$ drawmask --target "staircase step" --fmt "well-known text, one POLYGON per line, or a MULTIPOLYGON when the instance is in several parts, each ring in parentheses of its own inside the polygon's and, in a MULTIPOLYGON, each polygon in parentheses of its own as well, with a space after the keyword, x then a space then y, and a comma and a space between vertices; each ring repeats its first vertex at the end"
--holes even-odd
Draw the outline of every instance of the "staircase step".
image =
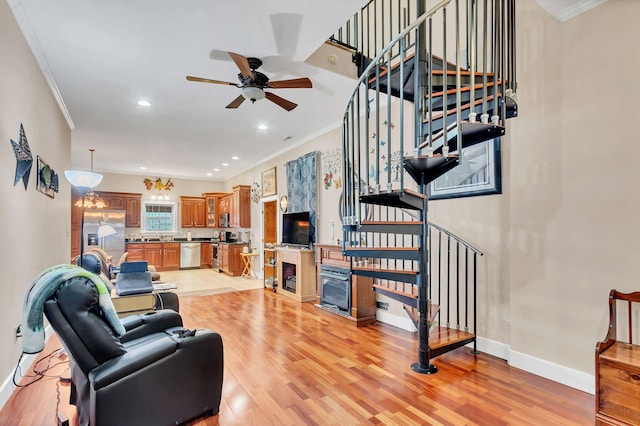
POLYGON ((428 156, 424 155, 416 157, 404 157, 404 168, 418 184, 426 184, 434 180, 458 165, 459 159, 457 154, 449 154, 446 158, 441 154, 434 154, 434 156, 428 156))
MULTIPOLYGON (((418 328, 419 322, 419 312, 418 308, 405 305, 403 307, 407 313, 414 324, 415 327, 418 328)), ((429 304, 429 310, 427 320, 430 329, 434 323, 435 318, 439 312, 440 306, 436 304, 429 304)))
MULTIPOLYGON (((402 85, 400 83, 400 60, 390 67, 381 67, 377 77, 375 75, 369 79, 369 88, 375 88, 377 79, 379 82, 380 92, 387 93, 388 78, 391 84, 391 95, 397 97, 400 95, 400 87, 403 87, 403 95, 405 100, 414 101, 414 80, 413 75, 415 58, 413 53, 405 58, 404 73, 404 81, 402 85), (391 73, 389 77, 387 76, 389 69, 391 73)), ((433 61, 432 84, 435 91, 441 90, 445 87, 456 86, 457 73, 455 64, 447 62, 447 72, 443 71, 443 60, 439 57, 433 54, 433 61)), ((470 84, 472 73, 465 69, 461 69, 461 82, 464 86, 470 84)), ((483 73, 475 71, 473 79, 476 83, 483 82, 483 73)), ((487 73, 488 78, 493 79, 493 73, 487 73)))
POLYGON ((366 221, 358 225, 344 225, 342 230, 347 231, 371 232, 386 233, 403 234, 422 235, 422 226, 423 222, 419 221, 409 221, 405 222, 395 221, 366 221))
MULTIPOLYGON (((429 131, 429 121, 431 121, 431 130, 434 135, 442 131, 444 124, 444 115, 442 111, 432 113, 430 118, 428 113, 423 122, 423 132, 426 136, 429 131)), ((507 97, 506 119, 510 118, 517 117, 517 104, 512 98, 507 97)), ((446 125, 448 127, 457 122, 457 108, 452 108, 447 110, 446 117, 446 125)), ((471 103, 466 103, 461 105, 461 120, 468 121, 471 110, 471 103)), ((483 99, 478 99, 474 102, 474 106, 473 110, 479 115, 483 112, 483 99)), ((493 95, 487 97, 487 113, 490 117, 493 113, 493 95)))
MULTIPOLYGON (((505 131, 504 127, 491 124, 475 123, 465 122, 461 122, 463 131, 463 148, 471 146, 484 141, 493 139, 504 135, 505 131)), ((450 126, 447 135, 447 139, 450 152, 455 152, 457 156, 458 145, 457 147, 458 132, 456 126, 450 126)), ((444 144, 444 139, 442 133, 438 133, 437 137, 431 140, 431 145, 435 156, 441 154, 444 144)), ((428 140, 420 146, 421 151, 428 146, 428 140)))
POLYGON ((353 246, 345 248, 344 252, 345 256, 368 258, 401 259, 399 260, 419 260, 420 255, 420 251, 419 247, 375 247, 353 246))
POLYGON ((382 268, 378 265, 374 265, 364 266, 356 266, 352 267, 352 274, 360 276, 363 276, 386 280, 402 282, 412 284, 417 284, 417 272, 410 270, 402 270, 382 268))
POLYGON ((433 329, 429 334, 429 339, 430 357, 436 357, 472 342, 475 340, 475 335, 471 333, 454 328, 439 326, 433 329))
POLYGON ((373 284, 374 291, 383 294, 391 299, 396 300, 404 304, 417 309, 418 303, 418 296, 388 287, 383 285, 377 284, 373 284))
MULTIPOLYGON (((468 104, 471 98, 471 86, 469 85, 461 88, 458 92, 456 88, 446 90, 447 98, 447 109, 455 109, 457 100, 456 97, 460 92, 461 99, 461 105, 468 104)), ((444 91, 439 91, 431 94, 433 101, 431 105, 434 111, 442 111, 443 107, 443 99, 444 91)), ((474 96, 475 100, 483 99, 484 95, 484 85, 480 83, 474 86, 475 91, 474 96)), ((490 80, 487 84, 487 92, 486 96, 488 101, 493 98, 494 92, 494 83, 490 80)), ((427 104, 427 109, 429 106, 429 101, 430 95, 425 96, 427 104)))
POLYGON ((378 194, 374 193, 360 196, 360 202, 363 203, 375 205, 379 205, 417 210, 423 209, 426 196, 417 192, 405 188, 403 191, 382 191, 378 194))

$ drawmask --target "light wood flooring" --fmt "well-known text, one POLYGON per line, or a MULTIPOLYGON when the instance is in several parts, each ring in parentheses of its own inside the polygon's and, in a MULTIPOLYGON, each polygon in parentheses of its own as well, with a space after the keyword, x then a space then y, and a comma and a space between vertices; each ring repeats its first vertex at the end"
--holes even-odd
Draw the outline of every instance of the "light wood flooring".
MULTIPOLYGON (((301 304, 268 290, 259 289, 206 296, 180 296, 181 313, 187 328, 210 328, 222 334, 225 353, 225 373, 220 416, 193 420, 189 426, 230 425, 500 425, 594 425, 594 396, 508 366, 505 361, 483 354, 473 355, 468 348, 461 348, 434 359, 439 371, 433 375, 420 375, 409 369, 418 354, 416 334, 383 324, 357 328, 315 308, 312 303, 301 304)), ((57 379, 49 379, 16 392, 0 413, 0 424, 54 425, 57 379)), ((61 410, 69 414, 74 425, 73 408, 66 406, 69 385, 61 385, 61 410)), ((55 347, 56 341, 52 338, 45 351, 55 347)))

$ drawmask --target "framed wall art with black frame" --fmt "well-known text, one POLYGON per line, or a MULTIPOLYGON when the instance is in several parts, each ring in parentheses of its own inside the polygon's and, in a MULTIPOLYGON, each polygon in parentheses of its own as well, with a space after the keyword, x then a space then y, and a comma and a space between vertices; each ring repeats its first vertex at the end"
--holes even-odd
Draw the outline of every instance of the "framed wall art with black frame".
POLYGON ((54 198, 57 191, 58 193, 58 176, 52 168, 38 155, 37 158, 37 170, 36 189, 49 197, 54 198))
POLYGON ((462 149, 462 160, 460 164, 429 184, 429 199, 434 200, 467 197, 501 193, 501 159, 500 138, 495 138, 462 149))

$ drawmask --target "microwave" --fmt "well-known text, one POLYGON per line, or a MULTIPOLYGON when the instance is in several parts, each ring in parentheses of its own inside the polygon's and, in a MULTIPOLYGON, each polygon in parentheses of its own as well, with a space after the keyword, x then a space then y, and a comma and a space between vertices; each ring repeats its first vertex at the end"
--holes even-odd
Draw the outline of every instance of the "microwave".
POLYGON ((229 227, 229 213, 221 213, 219 219, 219 227, 220 227, 224 228, 229 227))

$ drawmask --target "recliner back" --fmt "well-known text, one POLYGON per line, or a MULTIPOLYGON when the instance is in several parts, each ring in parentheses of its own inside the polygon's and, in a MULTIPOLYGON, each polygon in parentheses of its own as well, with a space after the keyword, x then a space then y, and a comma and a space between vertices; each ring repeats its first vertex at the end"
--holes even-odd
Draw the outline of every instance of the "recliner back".
POLYGON ((103 317, 98 306, 98 294, 93 283, 88 278, 80 277, 74 277, 61 285, 53 298, 45 302, 44 312, 47 318, 58 335, 67 352, 75 361, 78 367, 86 374, 102 363, 126 353, 125 349, 116 336, 108 323, 103 317))

